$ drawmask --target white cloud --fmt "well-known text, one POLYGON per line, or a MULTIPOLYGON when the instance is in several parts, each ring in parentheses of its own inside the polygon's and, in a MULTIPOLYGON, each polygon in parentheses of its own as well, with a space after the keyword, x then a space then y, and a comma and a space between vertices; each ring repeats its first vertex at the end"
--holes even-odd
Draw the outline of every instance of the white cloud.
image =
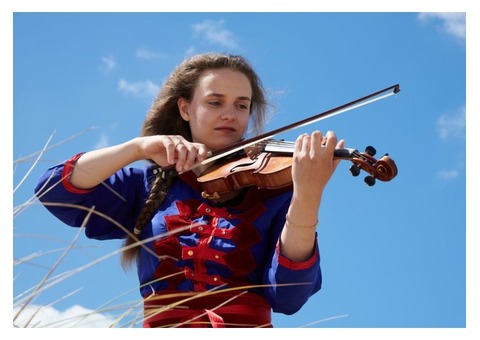
POLYGON ((102 57, 102 64, 101 69, 105 72, 109 72, 115 69, 117 65, 115 60, 113 56, 105 56, 107 57, 102 57))
POLYGON ((444 114, 440 116, 436 123, 437 128, 439 136, 442 140, 449 140, 452 138, 458 138, 465 139, 466 123, 466 110, 464 105, 455 112, 451 114, 444 114))
MULTIPOLYGON (((14 322, 14 327, 25 328, 44 328, 42 327, 55 328, 71 327, 82 328, 104 328, 111 327, 114 323, 116 319, 112 316, 106 314, 102 314, 78 305, 75 305, 63 311, 60 311, 50 306, 45 306, 31 305, 23 310, 14 322), (29 323, 29 321, 32 316, 34 317, 29 323)), ((19 306, 13 309, 13 315, 15 316, 19 310, 19 306)))
POLYGON ((197 51, 195 47, 192 46, 188 48, 185 53, 188 57, 189 56, 193 55, 197 53, 197 51))
MULTIPOLYGON (((450 142, 455 139, 465 141, 466 137, 466 110, 464 105, 452 113, 447 113, 440 116, 436 122, 436 125, 440 139, 450 142)), ((461 169, 464 167, 464 154, 463 156, 459 156, 460 162, 455 166, 457 169, 449 170, 442 170, 437 173, 436 178, 444 181, 455 180, 460 174, 458 169, 461 169)))
POLYGON ((102 133, 99 140, 97 142, 94 147, 94 149, 100 149, 109 146, 109 138, 107 134, 106 133, 102 133))
POLYGON ((466 13, 450 12, 452 13, 421 13, 417 16, 421 21, 434 20, 439 20, 442 24, 442 30, 451 35, 461 40, 465 40, 466 36, 466 13))
POLYGON ((148 80, 136 82, 129 82, 124 79, 120 79, 119 83, 119 87, 118 87, 120 91, 128 94, 132 94, 136 96, 147 97, 155 97, 159 91, 160 87, 152 81, 148 80))
POLYGON ((135 55, 136 57, 140 59, 144 59, 148 60, 160 58, 166 58, 167 56, 166 54, 155 52, 145 48, 140 48, 136 50, 135 55))
POLYGON ((192 25, 194 32, 194 37, 199 37, 206 41, 210 44, 218 44, 223 47, 230 48, 234 49, 238 47, 234 34, 230 31, 224 28, 224 20, 213 21, 211 20, 206 20, 201 23, 192 25))
POLYGON ((438 179, 446 181, 454 179, 458 177, 458 171, 456 170, 442 170, 437 173, 437 178, 440 178, 438 179))

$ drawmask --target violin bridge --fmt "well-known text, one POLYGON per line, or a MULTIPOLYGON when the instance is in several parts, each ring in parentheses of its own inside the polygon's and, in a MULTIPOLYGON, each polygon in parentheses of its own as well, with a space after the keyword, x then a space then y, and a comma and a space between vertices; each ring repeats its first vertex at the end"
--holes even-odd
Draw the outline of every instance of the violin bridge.
POLYGON ((257 158, 259 154, 263 151, 263 145, 259 145, 258 143, 253 145, 245 147, 244 151, 249 158, 253 160, 253 159, 257 158))

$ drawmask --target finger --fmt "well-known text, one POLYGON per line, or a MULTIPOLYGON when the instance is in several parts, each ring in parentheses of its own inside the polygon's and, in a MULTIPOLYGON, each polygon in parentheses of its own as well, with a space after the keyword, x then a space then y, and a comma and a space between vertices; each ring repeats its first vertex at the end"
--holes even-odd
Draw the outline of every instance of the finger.
POLYGON ((180 163, 180 165, 184 167, 181 169, 186 171, 190 169, 197 159, 198 155, 198 149, 196 145, 192 143, 188 142, 184 143, 186 144, 180 144, 177 146, 181 149, 178 150, 181 151, 179 157, 182 157, 183 163, 184 164, 180 163), (184 149, 187 152, 183 153, 184 149))
POLYGON ((196 162, 200 162, 207 158, 208 151, 205 145, 203 144, 198 143, 194 143, 195 146, 197 150, 196 158, 195 160, 196 162))
POLYGON ((316 152, 320 151, 326 140, 326 137, 322 136, 322 133, 319 131, 317 130, 313 132, 311 136, 311 147, 314 152, 316 152))
POLYGON ((177 142, 175 146, 176 156, 176 162, 175 166, 177 171, 179 173, 183 171, 186 163, 187 161, 188 153, 189 151, 186 145, 181 142, 177 142))
POLYGON ((177 140, 179 140, 175 137, 173 136, 169 136, 165 138, 164 137, 163 144, 166 151, 167 161, 170 165, 177 163, 176 162, 176 144, 178 144, 177 140))
MULTIPOLYGON (((337 143, 336 148, 341 149, 343 149, 345 146, 345 141, 342 139, 337 143)), ((334 162, 334 167, 336 168, 341 161, 340 157, 339 159, 335 159, 334 162)))
POLYGON ((168 136, 173 143, 173 153, 174 161, 177 172, 181 172, 185 170, 185 167, 189 167, 192 162, 192 158, 195 159, 196 150, 189 141, 185 140, 184 136, 178 135, 173 136, 168 136), (190 154, 193 152, 193 155, 190 154))
POLYGON ((337 138, 334 132, 332 131, 328 131, 325 136, 326 137, 325 146, 326 150, 332 152, 332 154, 337 144, 337 138))
POLYGON ((311 141, 312 139, 310 135, 306 134, 304 134, 302 138, 301 149, 304 153, 308 154, 311 148, 311 141))
POLYGON ((295 142, 294 153, 299 153, 301 151, 303 144, 303 140, 305 136, 305 134, 302 134, 298 136, 295 142))

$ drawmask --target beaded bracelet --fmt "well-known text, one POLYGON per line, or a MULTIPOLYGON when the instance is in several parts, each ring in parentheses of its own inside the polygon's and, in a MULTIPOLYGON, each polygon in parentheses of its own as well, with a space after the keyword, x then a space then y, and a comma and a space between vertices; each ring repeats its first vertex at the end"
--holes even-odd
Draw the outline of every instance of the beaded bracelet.
POLYGON ((292 222, 287 214, 285 217, 286 217, 286 222, 290 225, 294 227, 303 228, 315 228, 317 226, 318 222, 318 219, 314 225, 299 225, 295 223, 292 222))

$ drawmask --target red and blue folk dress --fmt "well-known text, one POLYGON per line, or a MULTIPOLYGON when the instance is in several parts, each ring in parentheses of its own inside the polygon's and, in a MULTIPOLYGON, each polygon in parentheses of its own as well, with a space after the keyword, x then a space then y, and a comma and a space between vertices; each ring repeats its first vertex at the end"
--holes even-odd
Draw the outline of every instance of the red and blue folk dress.
MULTIPOLYGON (((284 224, 292 193, 291 188, 276 190, 268 190, 251 187, 246 189, 234 200, 220 204, 204 199, 194 173, 190 171, 177 177, 170 187, 165 199, 141 233, 140 238, 147 241, 140 250, 137 260, 137 270, 140 286, 139 290, 144 302, 144 327, 273 327, 271 320, 271 311, 290 315, 298 311, 314 293, 320 290, 322 279, 318 243, 308 261, 294 262, 281 254, 279 237, 284 224)), ((36 195, 49 211, 67 225, 77 227, 85 224, 85 233, 88 238, 102 240, 126 238, 127 231, 133 232, 135 221, 150 191, 150 184, 154 176, 154 166, 122 168, 98 187, 87 190, 76 188, 68 181, 78 154, 64 163, 51 167, 41 177, 35 189, 36 195), (93 208, 100 214, 90 214, 87 220, 88 209, 93 208), (55 203, 68 203, 68 207, 60 206, 55 203)))

